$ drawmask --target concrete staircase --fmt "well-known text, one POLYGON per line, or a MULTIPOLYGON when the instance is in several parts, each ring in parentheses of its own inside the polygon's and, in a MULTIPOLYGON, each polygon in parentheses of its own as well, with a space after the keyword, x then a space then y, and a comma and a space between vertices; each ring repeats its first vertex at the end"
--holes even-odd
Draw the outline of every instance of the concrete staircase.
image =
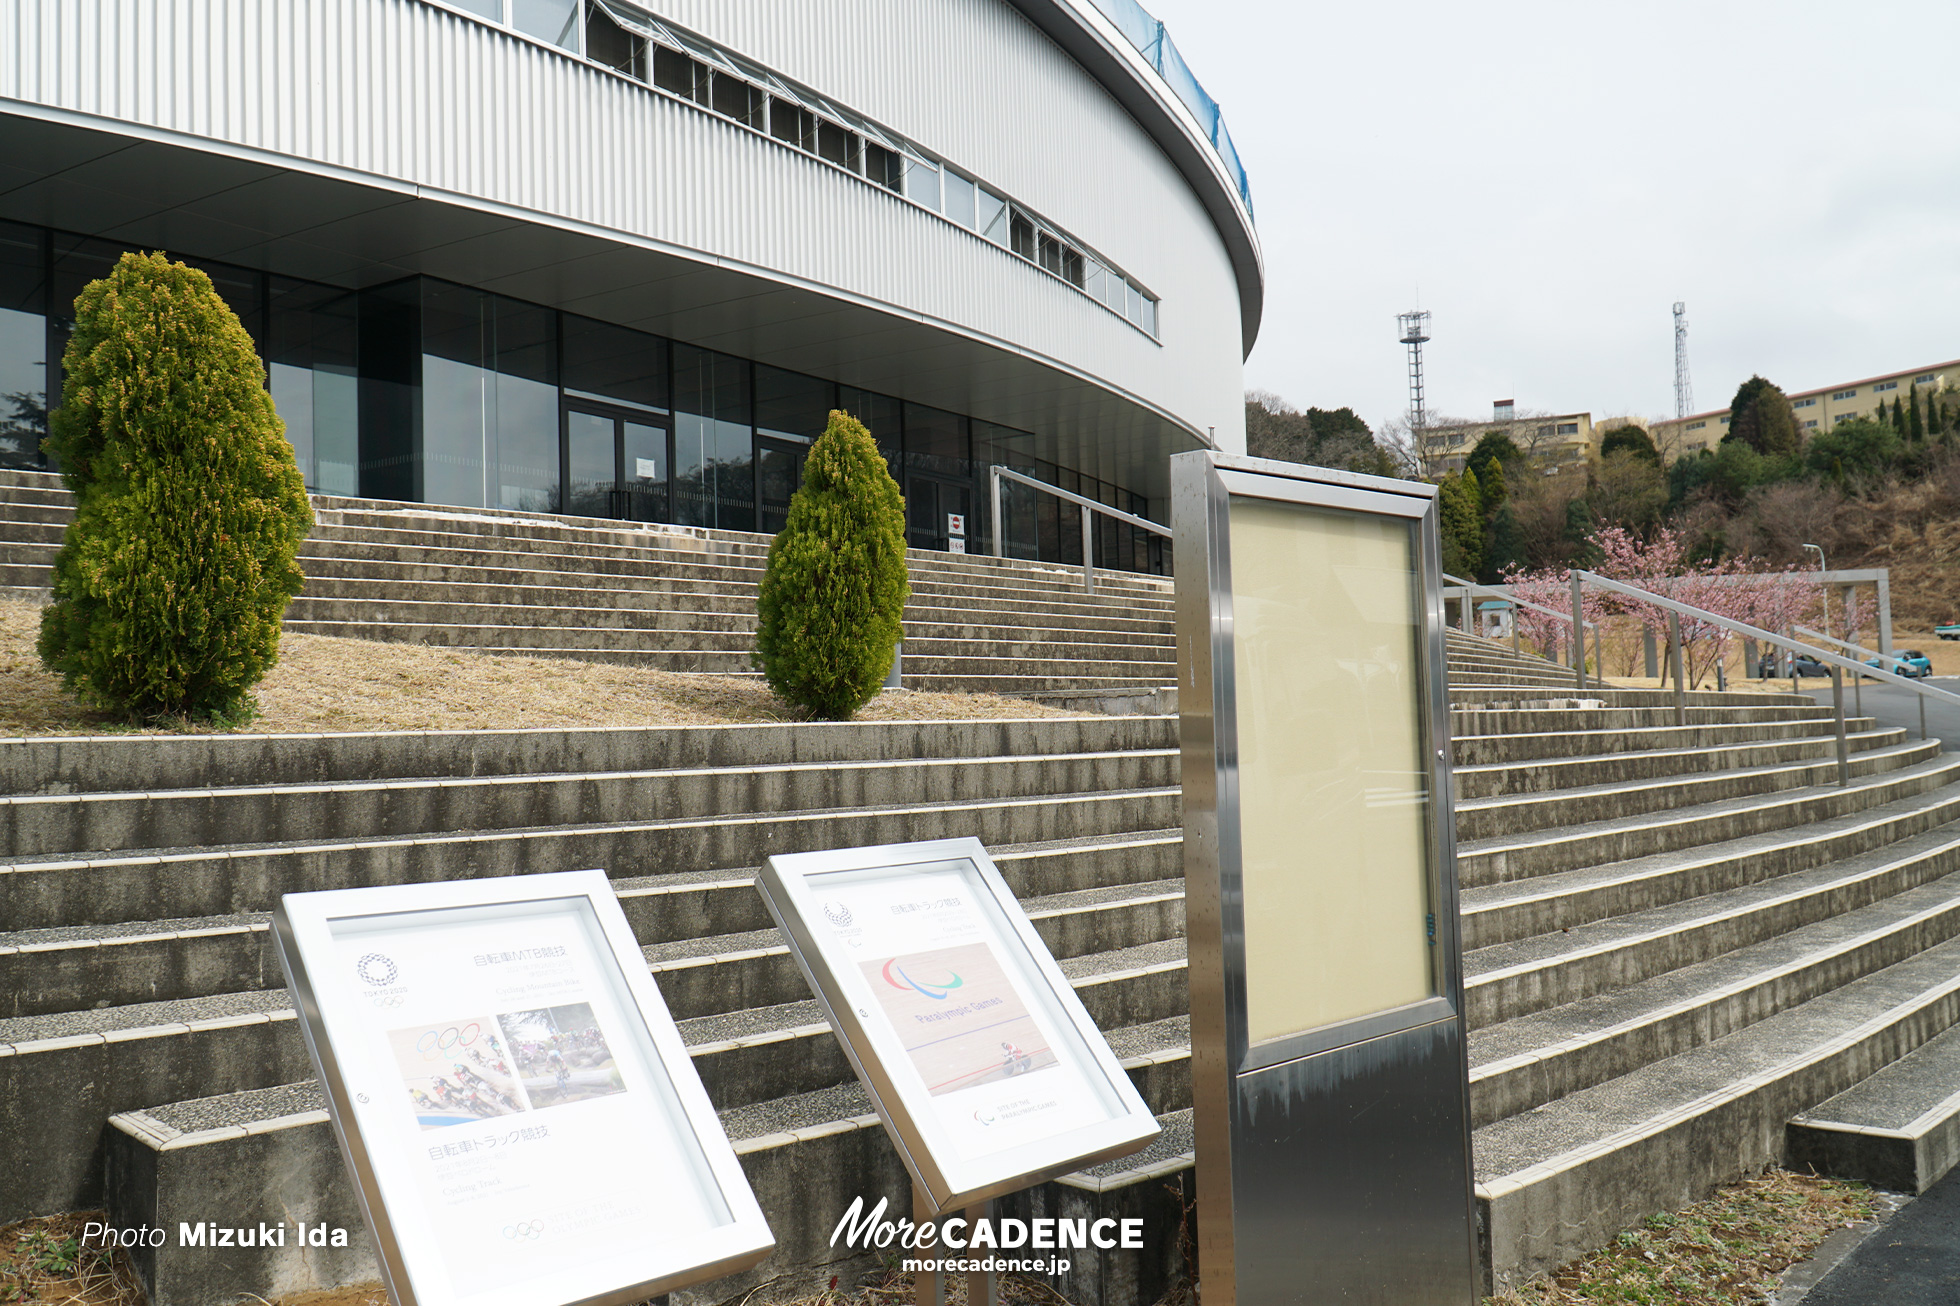
MULTIPOLYGON (((608 870, 777 1235, 775 1270, 826 1259, 830 1226, 854 1196, 910 1203, 903 1171, 775 934, 749 877, 768 852, 973 834, 989 846, 1165 1128, 1150 1151, 1045 1185, 1014 1200, 1032 1214, 1146 1218, 1150 1252, 1138 1261, 1080 1259, 1060 1289, 1080 1302, 1151 1302, 1178 1267, 1176 1225, 1192 1159, 1176 719, 1089 717, 1022 721, 269 737, 118 737, 0 741, 0 1219, 107 1204, 119 1221, 300 1219, 360 1228, 266 937, 265 913, 283 891, 601 866, 608 870)), ((1810 1134, 1898 1138, 1916 1183, 1949 1161, 1960 1126, 1950 1087, 1960 1021, 1960 755, 1854 719, 1851 786, 1838 788, 1829 714, 1805 698, 1696 693, 1680 726, 1667 692, 1575 688, 1569 670, 1452 633, 1449 639, 1478 1201, 1497 1287, 1597 1246, 1624 1224, 1810 1146, 1810 1134)), ((349 1250, 231 1261, 222 1293, 283 1291, 370 1272, 361 1238, 349 1250)), ((147 1258, 154 1306, 216 1300, 157 1251, 147 1258)), ((1810 1153, 1865 1157, 1864 1144, 1810 1153)))
MULTIPOLYGON (((290 631, 528 656, 570 657, 646 665, 672 671, 751 675, 756 590, 771 538, 767 535, 314 496, 316 527, 300 553, 307 587, 288 609, 284 626, 290 631)), ((1015 693, 1156 687, 1176 682, 1170 581, 1131 573, 1099 572, 1095 594, 1083 593, 1079 568, 909 550, 912 596, 905 615, 904 678, 909 688, 1015 693)), ((55 475, 0 470, 0 590, 43 592, 74 501, 55 475)))

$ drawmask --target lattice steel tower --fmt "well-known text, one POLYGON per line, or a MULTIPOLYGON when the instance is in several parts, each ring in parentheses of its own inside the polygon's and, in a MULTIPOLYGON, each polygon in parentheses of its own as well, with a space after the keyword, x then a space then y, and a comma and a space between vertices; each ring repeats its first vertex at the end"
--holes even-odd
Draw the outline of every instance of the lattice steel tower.
POLYGON ((1419 310, 1398 314, 1398 324, 1401 342, 1408 346, 1412 429, 1419 431, 1425 427, 1424 390, 1422 359, 1422 345, 1429 340, 1428 326, 1431 313, 1419 310))
POLYGON ((1693 409, 1693 401, 1687 354, 1687 324, 1684 301, 1675 301, 1672 308, 1674 323, 1675 353, 1675 374, 1674 387, 1677 418, 1686 417, 1693 409))

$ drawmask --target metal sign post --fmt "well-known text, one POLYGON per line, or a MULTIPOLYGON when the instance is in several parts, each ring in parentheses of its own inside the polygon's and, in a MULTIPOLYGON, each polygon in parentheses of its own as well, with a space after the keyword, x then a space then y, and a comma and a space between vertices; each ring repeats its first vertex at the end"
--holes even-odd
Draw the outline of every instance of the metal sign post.
POLYGON ((1173 518, 1178 563, 1177 604, 1201 1285, 1206 1306, 1353 1301, 1393 1306, 1475 1302, 1477 1273, 1435 487, 1425 485, 1201 451, 1172 458, 1173 518))
POLYGON ((773 1249, 773 1238, 604 873, 596 870, 285 895, 274 915, 274 934, 345 1162, 356 1186, 389 1291, 397 1306, 619 1306, 754 1266, 773 1249))

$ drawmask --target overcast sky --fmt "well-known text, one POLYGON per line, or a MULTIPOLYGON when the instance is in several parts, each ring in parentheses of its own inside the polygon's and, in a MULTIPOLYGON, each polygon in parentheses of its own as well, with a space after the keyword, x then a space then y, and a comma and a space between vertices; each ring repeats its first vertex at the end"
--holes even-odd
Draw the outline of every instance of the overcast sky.
POLYGON ((1245 380, 1303 407, 1351 405, 1375 426, 1408 408, 1406 369, 1394 315, 1418 306, 1434 313, 1425 359, 1429 411, 1480 418, 1499 397, 1536 410, 1673 415, 1672 301, 1686 301, 1695 409, 1721 408, 1754 371, 1792 391, 1960 357, 1960 5, 1948 0, 1862 5, 1725 0, 1627 5, 1401 0, 1146 0, 1222 107, 1251 177, 1266 265, 1266 312, 1245 380))

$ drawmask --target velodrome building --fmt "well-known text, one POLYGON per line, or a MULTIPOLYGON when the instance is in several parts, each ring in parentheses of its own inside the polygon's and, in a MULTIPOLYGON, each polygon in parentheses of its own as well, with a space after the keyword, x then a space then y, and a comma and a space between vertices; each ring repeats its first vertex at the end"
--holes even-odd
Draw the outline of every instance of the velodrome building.
MULTIPOLYGON (((1262 265, 1246 177, 1217 108, 1151 17, 1128 0, 657 0, 0 0, 0 464, 37 468, 75 295, 129 249, 162 249, 208 271, 256 339, 307 484, 317 492, 492 510, 569 513, 737 530, 778 530, 806 448, 835 406, 867 422, 906 490, 914 545, 945 547, 947 513, 967 514, 973 546, 987 546, 986 467, 998 462, 1127 510, 1165 520, 1168 455, 1207 446, 1243 450, 1242 363, 1261 321, 1262 265)), ((1027 491, 1009 501, 1010 553, 1076 561, 1073 509, 1027 491)), ((1155 540, 1113 525, 1098 540, 1099 563, 1161 571, 1155 540)))

